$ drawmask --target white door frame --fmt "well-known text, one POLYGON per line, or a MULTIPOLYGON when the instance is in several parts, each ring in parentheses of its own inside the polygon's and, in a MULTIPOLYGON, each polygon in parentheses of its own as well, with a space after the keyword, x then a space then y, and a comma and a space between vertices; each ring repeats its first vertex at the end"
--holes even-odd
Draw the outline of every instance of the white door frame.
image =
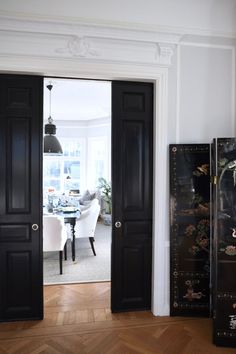
POLYGON ((71 78, 80 78, 135 81, 148 81, 154 83, 154 147, 153 145, 154 159, 153 163, 154 171, 153 180, 154 186, 153 191, 153 255, 152 278, 152 314, 161 316, 169 314, 169 252, 168 229, 168 178, 167 171, 168 151, 167 147, 168 135, 168 68, 156 65, 152 65, 133 63, 128 63, 100 62, 88 60, 72 59, 67 60, 60 58, 51 59, 47 57, 27 57, 10 55, 0 57, 0 72, 10 73, 31 74, 45 76, 71 78))

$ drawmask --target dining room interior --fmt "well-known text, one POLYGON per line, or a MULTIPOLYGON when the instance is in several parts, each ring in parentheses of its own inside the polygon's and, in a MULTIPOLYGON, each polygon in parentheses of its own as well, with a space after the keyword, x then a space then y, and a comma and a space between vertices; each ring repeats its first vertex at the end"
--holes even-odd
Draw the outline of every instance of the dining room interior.
POLYGON ((110 281, 111 255, 111 119, 111 81, 70 79, 47 77, 44 81, 44 143, 43 166, 43 245, 44 285, 76 283, 110 281))

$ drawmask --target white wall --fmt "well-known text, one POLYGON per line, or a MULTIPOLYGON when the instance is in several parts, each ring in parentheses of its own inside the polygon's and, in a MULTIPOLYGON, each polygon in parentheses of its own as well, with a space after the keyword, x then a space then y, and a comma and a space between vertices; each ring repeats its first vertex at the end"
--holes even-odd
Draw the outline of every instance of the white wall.
POLYGON ((234 69, 234 58, 232 54, 232 49, 210 47, 206 47, 187 45, 181 45, 180 52, 179 114, 178 119, 177 141, 184 143, 195 143, 193 142, 206 143, 211 142, 214 137, 227 137, 234 136, 235 132, 234 123, 234 86, 235 82, 234 69))
POLYGON ((235 49, 234 45, 212 44, 205 40, 203 43, 185 42, 179 44, 172 59, 172 64, 169 70, 169 78, 168 95, 169 99, 168 112, 168 143, 210 143, 214 137, 231 137, 236 135, 235 118, 235 49))

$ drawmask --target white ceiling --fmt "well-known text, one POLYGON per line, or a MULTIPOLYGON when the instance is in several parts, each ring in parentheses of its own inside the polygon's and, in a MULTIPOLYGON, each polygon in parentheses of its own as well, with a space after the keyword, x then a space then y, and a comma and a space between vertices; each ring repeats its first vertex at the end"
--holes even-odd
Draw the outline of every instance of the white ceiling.
POLYGON ((49 91, 46 87, 50 82, 53 86, 51 93, 51 115, 55 123, 59 120, 81 120, 85 121, 107 117, 111 116, 111 82, 105 81, 84 80, 52 78, 46 78, 44 81, 44 120, 47 120, 50 111, 49 108, 49 91))

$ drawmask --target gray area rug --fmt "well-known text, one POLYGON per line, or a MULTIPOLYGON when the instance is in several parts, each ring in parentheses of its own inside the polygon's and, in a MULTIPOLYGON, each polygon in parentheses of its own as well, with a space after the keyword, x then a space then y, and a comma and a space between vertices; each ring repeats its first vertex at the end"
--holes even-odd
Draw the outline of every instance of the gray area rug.
POLYGON ((99 222, 96 227, 94 247, 97 255, 94 257, 88 238, 76 238, 76 257, 75 262, 72 261, 71 252, 71 245, 70 240, 68 240, 67 251, 67 261, 63 261, 63 274, 59 275, 59 252, 50 252, 44 253, 44 285, 53 284, 72 283, 87 282, 110 281, 111 253, 111 226, 106 226, 99 222))

